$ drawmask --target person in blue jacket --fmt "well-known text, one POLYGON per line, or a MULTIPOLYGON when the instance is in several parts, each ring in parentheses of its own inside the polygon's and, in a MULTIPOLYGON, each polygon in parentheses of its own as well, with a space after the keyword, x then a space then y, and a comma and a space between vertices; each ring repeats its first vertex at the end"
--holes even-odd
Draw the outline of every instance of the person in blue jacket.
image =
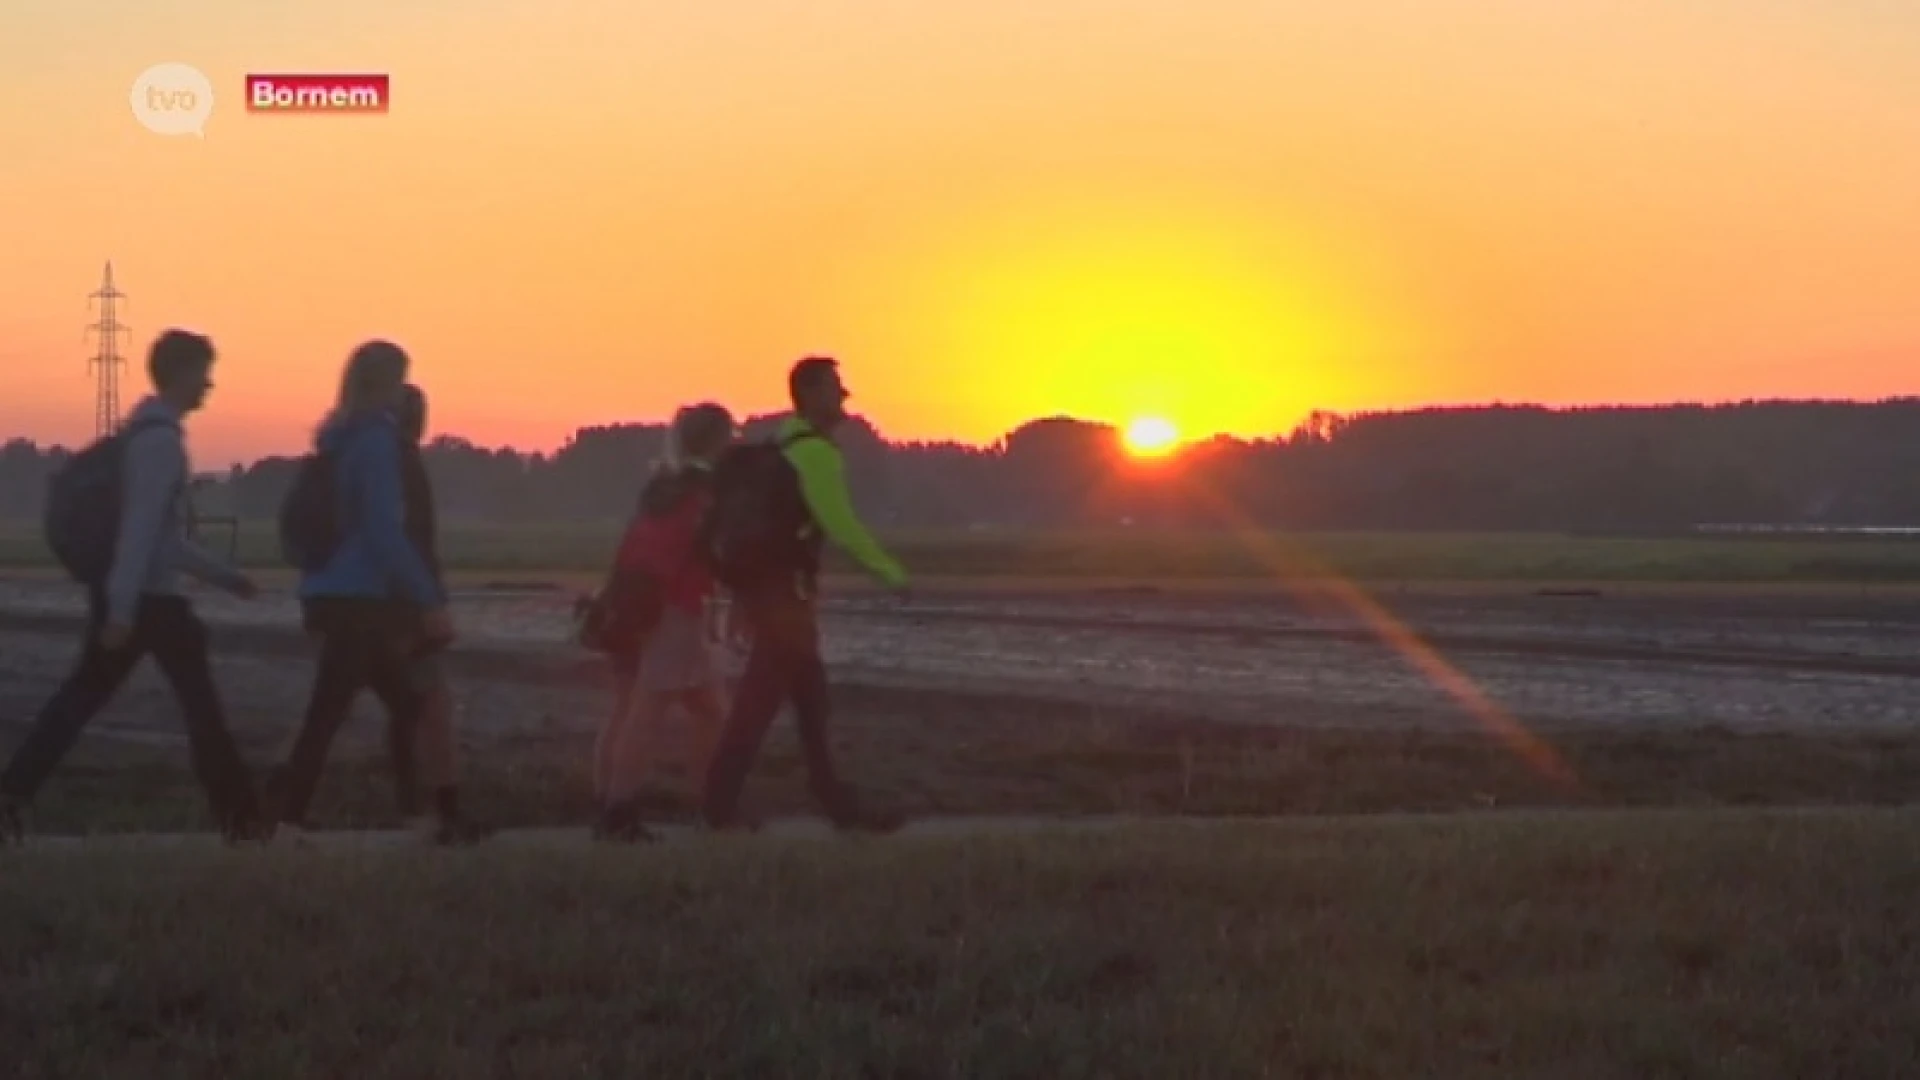
MULTIPOLYGON (((391 721, 404 732, 416 731, 424 702, 412 676, 412 661, 422 636, 443 644, 454 636, 442 586, 406 530, 402 473, 403 438, 397 415, 407 384, 409 357, 391 342, 376 340, 360 345, 347 361, 336 406, 316 432, 316 451, 331 458, 341 533, 333 552, 317 570, 302 573, 299 588, 307 629, 320 640, 319 660, 305 716, 284 765, 268 778, 265 798, 282 834, 299 835, 332 740, 362 689, 373 689, 393 713, 391 721)), ((398 775, 406 803, 412 776, 398 775)), ((397 773, 410 774, 411 762, 395 762, 397 773)))

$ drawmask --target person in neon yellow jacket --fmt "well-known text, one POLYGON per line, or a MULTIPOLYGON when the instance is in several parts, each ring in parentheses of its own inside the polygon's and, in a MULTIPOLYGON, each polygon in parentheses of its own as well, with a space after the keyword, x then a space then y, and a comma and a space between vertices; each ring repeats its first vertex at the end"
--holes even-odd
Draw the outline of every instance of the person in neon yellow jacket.
POLYGON ((845 416, 846 391, 833 358, 808 356, 794 365, 788 380, 795 413, 781 423, 776 440, 796 476, 804 510, 800 539, 806 552, 797 574, 773 576, 764 584, 734 595, 733 604, 751 630, 752 642, 743 674, 704 784, 703 813, 710 828, 736 828, 738 798, 762 739, 784 703, 792 702, 812 793, 837 829, 883 833, 898 827, 897 818, 869 809, 835 773, 827 732, 831 708, 827 677, 820 650, 815 600, 820 547, 830 538, 877 578, 898 591, 907 587, 907 572, 871 535, 855 513, 847 488, 842 454, 831 438, 845 416))
MULTIPOLYGON (((908 585, 906 570, 871 534, 855 511, 846 480, 843 452, 831 439, 831 430, 824 432, 804 416, 796 412, 782 421, 777 432, 786 457, 798 474, 801 492, 815 528, 810 539, 817 554, 821 539, 830 539, 882 583, 899 591, 908 585)), ((828 369, 835 388, 839 387, 838 378, 828 369)))

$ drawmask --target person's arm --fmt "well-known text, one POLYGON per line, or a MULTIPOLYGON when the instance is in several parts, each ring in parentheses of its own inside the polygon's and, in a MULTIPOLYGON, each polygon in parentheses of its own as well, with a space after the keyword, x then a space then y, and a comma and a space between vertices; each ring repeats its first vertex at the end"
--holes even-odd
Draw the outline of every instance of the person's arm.
MULTIPOLYGON (((189 535, 184 527, 178 527, 166 538, 166 556, 174 569, 209 585, 230 592, 240 592, 248 587, 249 580, 238 568, 213 555, 201 546, 189 535)), ((185 498, 186 484, 174 488, 174 498, 176 502, 185 498)), ((184 481, 188 471, 182 447, 181 477, 184 481)))
POLYGON ((822 438, 797 439, 787 447, 786 453, 799 475, 803 495, 816 521, 830 538, 872 574, 890 586, 898 587, 906 583, 906 571, 871 535, 857 516, 846 484, 843 459, 838 449, 822 438))
POLYGON ((173 500, 184 473, 185 457, 178 430, 158 424, 132 435, 121 451, 121 501, 113 561, 106 580, 108 621, 124 626, 131 625, 150 570, 161 549, 173 500))
POLYGON ((397 436, 388 431, 373 431, 361 434, 350 454, 356 509, 354 527, 364 530, 372 556, 390 580, 396 582, 408 600, 429 611, 445 607, 444 591, 406 533, 397 436))
POLYGON ((205 583, 229 592, 235 592, 247 587, 247 578, 239 569, 207 551, 183 531, 170 538, 169 554, 175 569, 205 583))

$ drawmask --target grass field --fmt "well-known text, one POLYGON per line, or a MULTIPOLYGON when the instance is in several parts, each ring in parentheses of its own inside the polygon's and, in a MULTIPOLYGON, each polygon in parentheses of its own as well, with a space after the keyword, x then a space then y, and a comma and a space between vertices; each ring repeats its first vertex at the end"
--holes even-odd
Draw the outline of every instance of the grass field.
MULTIPOLYGON (((1920 540, 1876 539, 1611 538, 1526 534, 1421 534, 1353 533, 1236 535, 1115 530, 1106 532, 911 532, 886 535, 885 540, 918 576, 955 579, 1247 580, 1338 575, 1359 581, 1528 581, 1788 583, 1793 582, 1920 582, 1920 540)), ((449 525, 442 540, 447 566, 461 571, 595 573, 603 568, 617 539, 617 524, 539 526, 449 525)), ((22 569, 52 565, 35 526, 16 523, 0 528, 0 567, 22 569)), ((268 569, 282 566, 272 525, 245 521, 232 545, 244 565, 268 569)), ((227 549, 233 530, 210 526, 205 538, 215 549, 227 549)))
MULTIPOLYGON (((1920 733, 1586 731, 1552 736, 1549 741, 1575 782, 1567 784, 1530 766, 1508 746, 1485 736, 1444 733, 1292 730, 1219 724, 1166 726, 1057 715, 1042 723, 1026 716, 998 720, 957 704, 909 717, 847 715, 838 751, 841 769, 877 803, 914 816, 1261 816, 1473 811, 1484 808, 1702 808, 1920 804, 1920 733)), ((210 824, 184 748, 101 741, 81 743, 37 798, 30 821, 37 833, 203 830, 210 824)), ((593 814, 588 782, 590 734, 502 737, 467 747, 461 766, 466 805, 481 819, 502 827, 584 826, 593 814)), ((384 758, 342 753, 330 764, 314 807, 313 823, 324 828, 384 828, 400 824, 384 758)), ((748 804, 776 816, 814 813, 792 725, 780 723, 770 734, 748 790, 748 804)), ((656 820, 692 820, 686 778, 670 763, 646 798, 656 820)), ((248 754, 258 767, 278 758, 264 746, 248 754)))
POLYGON ((433 855, 402 851, 25 851, 0 856, 0 1038, 13 1077, 158 1077, 724 1075, 767 1077, 1724 1077, 1903 1076, 1919 1058, 1920 818, 1909 812, 1842 811, 1776 815, 1747 811, 1483 816, 1190 826, 1173 823, 1082 835, 899 838, 864 842, 711 839, 627 852, 499 846, 433 855))

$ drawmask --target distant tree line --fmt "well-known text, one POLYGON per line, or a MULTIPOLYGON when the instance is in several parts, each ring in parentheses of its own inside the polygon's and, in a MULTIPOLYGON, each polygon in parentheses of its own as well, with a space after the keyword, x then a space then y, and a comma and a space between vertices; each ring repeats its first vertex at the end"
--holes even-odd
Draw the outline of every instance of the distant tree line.
MULTIPOLYGON (((898 528, 1156 526, 1667 532, 1706 523, 1833 524, 1875 526, 1920 524, 1920 398, 1867 403, 1751 402, 1734 405, 1554 409, 1500 406, 1312 416, 1289 435, 1266 440, 1214 439, 1159 461, 1130 460, 1113 428, 1064 418, 1033 420, 990 447, 885 440, 865 421, 853 421, 841 439, 862 510, 878 525, 898 528)), ((435 438, 426 453, 447 518, 472 521, 563 522, 624 517, 665 439, 660 424, 582 428, 556 453, 481 447, 453 435, 435 438)), ((273 516, 298 460, 276 456, 210 479, 197 498, 208 511, 256 518, 273 516)), ((68 451, 16 439, 0 448, 0 519, 37 519, 48 472, 68 451)), ((748 430, 762 435, 769 420, 759 417, 748 430)))

